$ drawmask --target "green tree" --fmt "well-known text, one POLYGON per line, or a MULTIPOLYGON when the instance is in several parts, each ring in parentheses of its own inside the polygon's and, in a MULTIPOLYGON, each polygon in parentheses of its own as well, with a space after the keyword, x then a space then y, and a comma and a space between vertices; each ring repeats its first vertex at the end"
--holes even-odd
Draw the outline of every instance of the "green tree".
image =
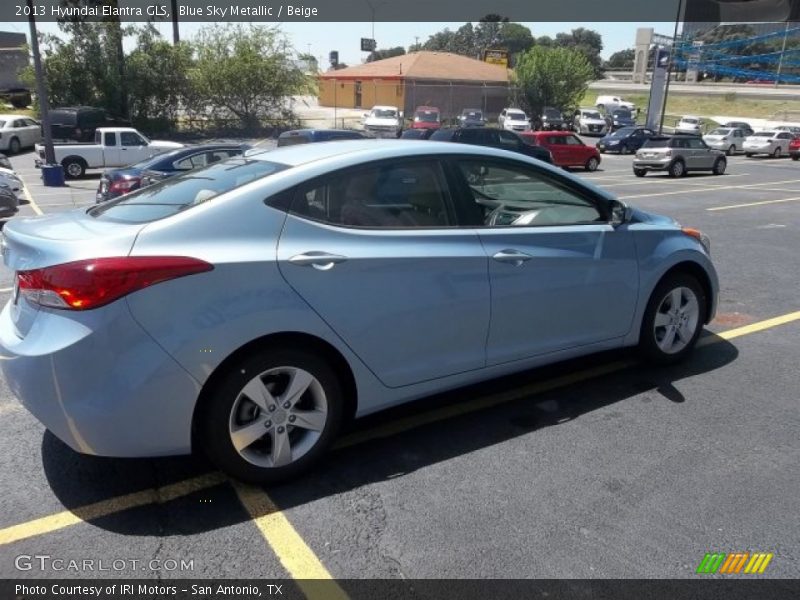
POLYGON ((287 39, 279 29, 273 27, 237 24, 236 26, 211 26, 198 31, 194 45, 196 58, 194 67, 190 72, 190 81, 193 94, 190 103, 194 112, 218 119, 236 117, 245 129, 258 129, 264 120, 291 119, 290 96, 308 92, 313 88, 308 76, 291 61, 292 50, 287 39))
POLYGON ((615 70, 632 70, 635 62, 635 49, 626 49, 614 53, 611 55, 604 65, 606 69, 615 70))
POLYGON ((602 60, 600 55, 603 48, 602 37, 598 32, 584 28, 577 28, 568 33, 560 33, 556 35, 554 46, 574 49, 582 53, 593 68, 593 78, 599 78, 602 73, 602 60))
POLYGON ((126 57, 126 70, 130 83, 130 110, 132 121, 136 126, 149 131, 157 130, 161 131, 176 128, 179 108, 189 90, 188 74, 192 64, 192 48, 185 41, 175 45, 163 39, 151 23, 137 31, 136 48, 126 57))
POLYGON ((394 48, 384 49, 378 49, 370 53, 367 58, 365 62, 372 62, 389 58, 397 56, 405 55, 406 51, 402 46, 392 47, 394 48))
POLYGON ((518 89, 520 103, 533 115, 541 114, 543 108, 547 106, 557 107, 565 112, 570 112, 579 106, 580 101, 584 95, 593 76, 593 68, 583 53, 576 49, 559 47, 551 48, 540 46, 535 46, 519 56, 514 75, 514 82, 518 89))

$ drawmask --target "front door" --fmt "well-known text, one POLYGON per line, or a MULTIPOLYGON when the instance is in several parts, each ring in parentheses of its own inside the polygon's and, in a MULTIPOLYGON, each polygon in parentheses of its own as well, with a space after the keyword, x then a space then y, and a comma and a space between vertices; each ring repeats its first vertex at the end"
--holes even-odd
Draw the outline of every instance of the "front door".
POLYGON ((301 186, 297 191, 278 245, 279 269, 289 284, 387 387, 398 387, 485 367, 485 346, 489 325, 490 298, 486 256, 476 231, 456 228, 455 214, 442 167, 436 158, 422 157, 344 170, 301 186))
POLYGON ((590 197, 570 186, 569 182, 525 163, 486 158, 455 159, 455 173, 462 178, 463 204, 482 207, 482 222, 475 224, 488 257, 492 299, 491 323, 487 346, 487 364, 498 364, 622 337, 630 331, 638 293, 638 268, 632 235, 625 226, 614 228, 609 223, 605 200, 590 197))

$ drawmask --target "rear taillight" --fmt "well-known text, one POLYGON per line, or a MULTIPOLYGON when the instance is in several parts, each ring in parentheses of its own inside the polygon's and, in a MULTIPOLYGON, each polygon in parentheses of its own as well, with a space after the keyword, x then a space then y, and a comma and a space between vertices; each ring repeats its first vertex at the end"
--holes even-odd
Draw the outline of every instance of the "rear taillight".
POLYGON ((124 194, 140 184, 140 178, 135 178, 133 179, 117 180, 110 183, 109 187, 109 191, 112 192, 124 194))
POLYGON ((126 295, 149 286, 180 277, 213 270, 213 265, 199 259, 175 256, 119 257, 82 260, 29 271, 17 272, 19 291, 29 302, 53 308, 76 310, 93 309, 110 303, 126 295))

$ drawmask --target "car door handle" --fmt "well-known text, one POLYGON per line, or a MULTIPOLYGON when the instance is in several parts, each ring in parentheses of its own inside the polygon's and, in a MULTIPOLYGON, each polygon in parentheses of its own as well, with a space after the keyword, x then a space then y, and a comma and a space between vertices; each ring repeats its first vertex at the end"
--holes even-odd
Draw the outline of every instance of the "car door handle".
POLYGON ((336 264, 346 261, 348 257, 322 252, 307 252, 307 253, 296 255, 289 258, 289 263, 299 266, 311 266, 318 270, 330 270, 336 264))
POLYGON ((499 262, 512 264, 516 266, 520 266, 525 262, 533 258, 531 255, 512 249, 506 249, 496 253, 491 257, 495 260, 499 262))

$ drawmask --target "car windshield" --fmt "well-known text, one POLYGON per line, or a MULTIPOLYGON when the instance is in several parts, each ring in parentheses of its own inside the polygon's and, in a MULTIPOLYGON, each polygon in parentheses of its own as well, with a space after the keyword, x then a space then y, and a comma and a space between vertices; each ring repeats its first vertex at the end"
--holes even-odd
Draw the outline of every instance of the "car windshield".
POLYGON ((523 121, 527 119, 526 115, 523 112, 515 112, 517 111, 512 112, 511 111, 507 113, 507 117, 512 120, 521 120, 523 121))
POLYGON ((719 128, 718 128, 709 132, 707 135, 717 135, 724 136, 728 135, 731 131, 731 129, 719 128))
POLYGON ((650 139, 645 142, 642 148, 663 148, 668 146, 671 138, 656 138, 654 139, 650 139))
POLYGON ((481 111, 473 110, 470 110, 462 112, 462 116, 469 119, 481 119, 482 117, 482 113, 481 111))
POLYGON ((561 115, 559 111, 555 109, 551 108, 544 110, 544 116, 548 117, 549 118, 561 118, 561 115))
POLYGON ((145 223, 168 217, 259 179, 266 177, 288 168, 287 165, 266 161, 238 158, 233 158, 190 172, 185 175, 174 177, 90 209, 87 213, 92 217, 130 223, 145 223))
POLYGON ((684 118, 683 117, 682 122, 690 124, 697 124, 698 120, 693 118, 684 118))
POLYGON ((434 122, 438 121, 439 114, 437 112, 429 111, 420 111, 415 114, 415 116, 419 121, 428 122, 434 122))
POLYGON ((619 129, 613 133, 612 133, 610 137, 626 137, 633 133, 635 129, 631 127, 625 127, 619 129))
POLYGON ((589 119, 603 120, 599 112, 593 111, 588 111, 583 113, 583 117, 589 119))
POLYGON ((614 117, 623 118, 630 118, 631 116, 631 112, 627 110, 617 110, 612 113, 614 117))
POLYGON ((764 131, 766 132, 758 132, 751 135, 751 137, 762 138, 770 138, 776 135, 776 132, 768 131, 764 131))
POLYGON ((374 109, 372 112, 372 116, 378 118, 397 118, 397 111, 390 109, 374 109))

